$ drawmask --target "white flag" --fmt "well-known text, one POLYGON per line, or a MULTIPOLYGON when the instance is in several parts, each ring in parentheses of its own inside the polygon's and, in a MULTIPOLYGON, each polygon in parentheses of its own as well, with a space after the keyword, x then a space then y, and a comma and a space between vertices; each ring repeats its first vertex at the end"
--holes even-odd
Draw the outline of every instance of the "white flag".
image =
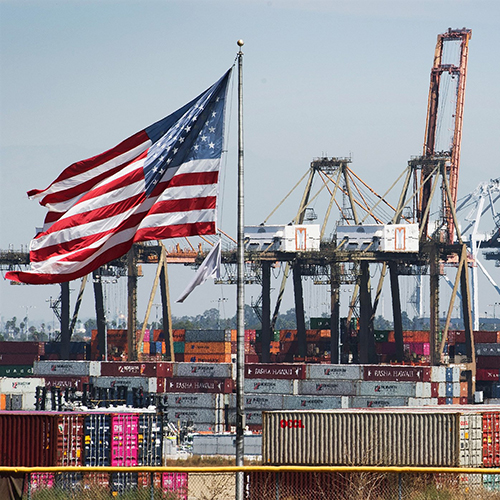
POLYGON ((219 278, 220 274, 221 252, 221 240, 219 240, 206 257, 192 280, 181 295, 176 302, 182 303, 194 289, 197 286, 205 282, 209 278, 219 278))

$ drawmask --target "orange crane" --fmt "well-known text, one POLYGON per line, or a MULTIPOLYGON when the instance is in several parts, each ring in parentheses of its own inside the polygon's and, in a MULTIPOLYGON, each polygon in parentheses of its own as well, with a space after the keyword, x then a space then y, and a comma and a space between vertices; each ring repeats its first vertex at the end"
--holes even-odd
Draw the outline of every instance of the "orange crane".
POLYGON ((424 226, 423 238, 427 238, 428 226, 428 209, 432 196, 431 192, 433 180, 432 170, 433 160, 439 157, 446 160, 446 166, 443 178, 444 185, 442 203, 442 240, 447 243, 452 244, 455 230, 452 212, 455 208, 457 199, 464 102, 467 68, 468 44, 472 34, 471 30, 465 28, 454 30, 450 29, 445 33, 438 35, 431 74, 422 163, 420 178, 420 195, 417 201, 417 215, 419 223, 424 226), (450 141, 440 149, 440 126, 443 120, 447 104, 443 98, 443 94, 446 89, 449 94, 450 87, 455 90, 453 97, 455 101, 453 109, 448 110, 453 123, 446 129, 451 131, 450 141), (451 202, 445 193, 448 189, 451 196, 451 202))

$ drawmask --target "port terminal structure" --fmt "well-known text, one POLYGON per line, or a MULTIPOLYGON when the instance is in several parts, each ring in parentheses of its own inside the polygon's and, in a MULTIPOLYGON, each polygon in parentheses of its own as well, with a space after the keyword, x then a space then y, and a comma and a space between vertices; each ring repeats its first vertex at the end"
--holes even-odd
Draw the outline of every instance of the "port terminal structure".
MULTIPOLYGON (((347 362, 346 343, 342 343, 340 321, 340 286, 347 284, 354 286, 347 323, 354 314, 358 317, 359 363, 376 363, 373 321, 376 315, 385 275, 389 275, 396 346, 396 361, 403 361, 403 331, 400 286, 400 277, 429 275, 430 339, 430 364, 446 364, 444 350, 455 300, 460 298, 466 339, 466 361, 464 371, 470 384, 469 396, 475 392, 475 357, 473 339, 474 322, 468 270, 474 268, 478 247, 499 248, 499 220, 496 216, 496 231, 482 241, 474 236, 469 242, 461 234, 457 211, 457 196, 468 49, 471 31, 463 28, 438 35, 431 74, 423 154, 410 159, 405 170, 386 194, 379 196, 349 167, 351 158, 322 157, 314 159, 305 175, 306 184, 297 213, 289 224, 299 227, 311 221, 311 204, 318 195, 312 195, 313 184, 318 178, 322 184, 320 190, 329 194, 328 206, 319 230, 319 248, 313 251, 302 249, 292 252, 268 245, 265 249, 247 245, 245 253, 245 280, 261 284, 262 293, 256 304, 262 324, 262 362, 269 362, 271 334, 276 324, 288 274, 292 274, 300 356, 305 358, 307 349, 302 277, 309 276, 317 283, 331 285, 331 363, 347 362), (408 230, 416 228, 416 250, 396 246, 389 252, 381 243, 384 239, 377 230, 407 225, 408 230), (445 266, 457 268, 444 329, 439 324, 440 297, 439 286, 445 266), (271 269, 277 262, 284 263, 286 268, 274 310, 271 306, 271 269), (451 140, 440 138, 440 119, 446 110, 453 120, 451 140), (374 263, 383 265, 374 297, 371 296, 370 267, 374 263), (394 207, 386 201, 386 195, 402 180, 398 202, 394 207), (447 110, 442 106, 444 88, 451 87, 455 106, 447 110), (339 212, 335 231, 327 235, 327 227, 334 204, 339 212), (354 239, 347 228, 363 229, 366 238, 354 239), (375 197, 375 204, 369 204, 363 190, 375 197), (385 216, 376 214, 382 206, 386 209, 385 216), (455 51, 452 58, 448 46, 454 47, 455 51), (430 215, 437 212, 439 216, 434 221, 430 215), (475 251, 471 251, 470 241, 474 241, 475 251)), ((137 359, 135 327, 137 323, 137 282, 142 264, 157 264, 154 289, 160 284, 164 332, 168 335, 166 359, 173 359, 167 264, 200 265, 207 253, 199 247, 166 249, 160 241, 135 245, 127 255, 94 272, 93 278, 99 346, 104 353, 105 321, 101 278, 108 273, 128 278, 128 318, 130 359, 137 359)), ((68 349, 86 280, 83 279, 72 318, 70 312, 69 283, 61 283, 61 296, 56 305, 61 324, 62 355, 68 349)), ((10 251, 0 252, 0 265, 3 271, 29 266, 29 253, 10 251)), ((235 283, 236 247, 222 252, 222 261, 226 270, 226 283, 235 283)), ((496 198, 489 197, 491 203, 499 199, 500 195, 494 190, 496 198)), ((500 254, 491 254, 491 258, 500 260, 500 254)), ((152 304, 150 299, 145 324, 152 304)), ((492 181, 493 191, 498 182, 492 181)))

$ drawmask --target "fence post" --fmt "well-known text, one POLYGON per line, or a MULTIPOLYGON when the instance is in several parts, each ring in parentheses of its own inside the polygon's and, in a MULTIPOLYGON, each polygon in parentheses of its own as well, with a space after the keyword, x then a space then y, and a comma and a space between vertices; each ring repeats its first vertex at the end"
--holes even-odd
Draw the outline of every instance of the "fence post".
POLYGON ((279 500, 280 496, 280 474, 281 473, 277 472, 275 474, 275 499, 278 500, 279 500))
POLYGON ((402 474, 401 471, 398 475, 398 500, 402 500, 402 474))
POLYGON ((28 500, 31 500, 31 473, 27 473, 28 487, 28 500))
POLYGON ((154 472, 150 472, 150 499, 153 500, 154 500, 154 472))

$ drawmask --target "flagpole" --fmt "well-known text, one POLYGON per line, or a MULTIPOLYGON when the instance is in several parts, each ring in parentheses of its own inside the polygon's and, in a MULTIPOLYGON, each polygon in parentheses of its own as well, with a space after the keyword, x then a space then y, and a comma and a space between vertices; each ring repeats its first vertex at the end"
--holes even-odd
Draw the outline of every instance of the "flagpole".
MULTIPOLYGON (((240 49, 237 55, 238 63, 238 213, 237 236, 237 323, 236 398, 236 466, 244 466, 244 428, 245 424, 244 417, 244 323, 244 206, 244 199, 243 138, 243 125, 242 121, 243 113, 243 54, 241 47, 245 44, 241 39, 236 42, 240 49)), ((244 489, 243 478, 243 473, 239 472, 236 476, 236 500, 243 500, 244 489)))

